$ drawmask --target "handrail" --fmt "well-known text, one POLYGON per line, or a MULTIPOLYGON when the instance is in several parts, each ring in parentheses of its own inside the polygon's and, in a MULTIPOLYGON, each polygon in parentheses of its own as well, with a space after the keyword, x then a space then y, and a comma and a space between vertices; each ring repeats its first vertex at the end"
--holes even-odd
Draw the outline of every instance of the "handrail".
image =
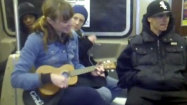
POLYGON ((13 0, 14 14, 16 15, 14 16, 15 22, 16 35, 17 43, 17 49, 16 53, 19 53, 20 51, 20 36, 19 23, 19 19, 18 6, 18 0, 13 0))

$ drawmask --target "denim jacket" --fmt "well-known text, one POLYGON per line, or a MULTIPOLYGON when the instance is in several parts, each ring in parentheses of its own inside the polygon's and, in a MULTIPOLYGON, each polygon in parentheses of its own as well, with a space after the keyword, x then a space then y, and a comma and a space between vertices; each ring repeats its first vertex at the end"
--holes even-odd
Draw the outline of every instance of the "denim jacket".
POLYGON ((59 43, 61 42, 56 42, 48 44, 48 49, 46 50, 44 50, 43 41, 42 39, 43 37, 42 33, 32 33, 28 38, 25 44, 25 45, 21 51, 21 52, 19 60, 15 66, 14 70, 12 74, 11 81, 13 87, 18 88, 22 88, 25 90, 29 90, 41 87, 41 84, 40 75, 36 73, 30 73, 31 69, 33 66, 37 69, 39 67, 43 65, 49 65, 55 67, 59 67, 65 64, 70 64, 74 65, 74 68, 77 69, 84 68, 84 66, 80 64, 79 65, 78 54, 78 40, 77 35, 73 34, 69 41, 65 44, 59 43))

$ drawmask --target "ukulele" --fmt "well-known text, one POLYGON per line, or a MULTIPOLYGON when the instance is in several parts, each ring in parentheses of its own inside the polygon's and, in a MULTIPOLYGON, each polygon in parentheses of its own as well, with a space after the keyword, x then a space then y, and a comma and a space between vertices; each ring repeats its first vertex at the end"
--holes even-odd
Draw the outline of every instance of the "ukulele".
MULTIPOLYGON (((96 66, 92 66, 81 69, 78 69, 74 70, 74 66, 70 64, 66 64, 58 68, 56 68, 52 66, 44 65, 39 67, 36 71, 36 73, 43 74, 47 73, 51 73, 60 74, 68 78, 68 85, 73 85, 77 83, 78 79, 78 75, 79 75, 91 72, 95 70, 96 66)), ((60 89, 60 88, 56 86, 51 83, 47 83, 49 84, 46 84, 40 88, 39 89, 40 93, 45 96, 51 96, 57 93, 60 89)), ((105 70, 109 70, 113 69, 113 71, 116 67, 115 63, 110 61, 106 61, 102 63, 104 67, 105 70)))

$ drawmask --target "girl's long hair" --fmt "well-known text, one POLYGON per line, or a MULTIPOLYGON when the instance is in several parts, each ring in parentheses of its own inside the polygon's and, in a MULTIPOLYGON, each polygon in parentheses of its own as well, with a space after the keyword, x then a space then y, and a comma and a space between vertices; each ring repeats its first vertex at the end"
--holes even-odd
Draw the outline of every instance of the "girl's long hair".
POLYGON ((70 4, 67 2, 63 0, 45 0, 45 1, 42 6, 42 14, 43 14, 37 21, 33 26, 33 31, 38 32, 43 32, 44 36, 43 37, 44 48, 47 49, 47 44, 51 42, 53 42, 60 39, 59 38, 59 37, 53 27, 48 23, 47 18, 48 17, 53 20, 55 21, 58 17, 59 18, 63 21, 65 22, 72 18, 73 14, 73 10, 70 4))

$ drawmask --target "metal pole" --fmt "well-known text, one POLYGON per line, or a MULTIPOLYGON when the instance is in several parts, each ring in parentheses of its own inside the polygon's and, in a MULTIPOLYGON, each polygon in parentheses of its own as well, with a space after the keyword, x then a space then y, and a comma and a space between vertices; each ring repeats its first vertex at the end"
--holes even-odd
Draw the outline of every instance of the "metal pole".
POLYGON ((16 53, 20 53, 20 36, 19 23, 19 19, 18 6, 18 0, 13 0, 14 13, 15 25, 16 33, 17 45, 17 49, 16 53))
POLYGON ((136 35, 139 35, 140 33, 140 8, 141 10, 140 5, 140 0, 136 0, 136 35))

